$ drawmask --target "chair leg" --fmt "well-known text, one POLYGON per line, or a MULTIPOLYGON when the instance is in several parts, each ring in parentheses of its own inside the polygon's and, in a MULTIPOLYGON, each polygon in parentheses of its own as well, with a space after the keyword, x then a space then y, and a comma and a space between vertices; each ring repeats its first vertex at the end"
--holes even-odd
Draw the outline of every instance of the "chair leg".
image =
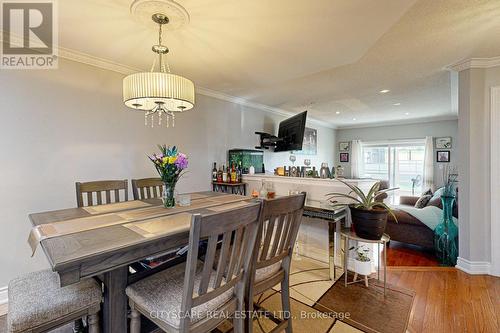
POLYGON ((291 333, 293 332, 292 328, 291 313, 290 301, 289 288, 289 275, 286 271, 285 273, 285 277, 283 281, 281 283, 281 293, 282 305, 284 320, 288 320, 288 324, 286 328, 286 333, 291 333))
POLYGON ((84 327, 82 319, 77 319, 79 320, 75 320, 73 326, 73 332, 76 333, 83 333, 84 331, 84 327))
POLYGON ((130 333, 140 333, 141 327, 141 317, 140 313, 131 306, 131 312, 130 329, 130 333))
POLYGON ((99 313, 95 313, 93 314, 88 316, 88 333, 98 333, 100 332, 99 317, 99 313))
POLYGON ((244 293, 245 289, 242 285, 239 289, 237 296, 237 301, 236 312, 233 316, 233 332, 236 333, 244 333, 245 321, 243 314, 243 312, 245 308, 245 297, 244 293))

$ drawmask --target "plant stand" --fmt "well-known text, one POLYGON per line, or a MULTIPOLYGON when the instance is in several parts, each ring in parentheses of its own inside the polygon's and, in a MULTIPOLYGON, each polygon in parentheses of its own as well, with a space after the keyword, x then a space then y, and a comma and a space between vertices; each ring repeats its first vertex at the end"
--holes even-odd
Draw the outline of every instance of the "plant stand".
MULTIPOLYGON (((386 292, 387 252, 387 244, 390 239, 389 235, 384 234, 380 240, 371 240, 362 238, 356 235, 354 232, 347 228, 342 230, 341 237, 345 239, 344 260, 344 282, 345 286, 362 281, 364 279, 358 280, 357 279, 358 274, 356 273, 352 282, 348 282, 347 280, 349 252, 349 240, 354 240, 358 242, 373 243, 377 244, 378 255, 377 280, 380 281, 380 271, 381 267, 380 252, 380 246, 383 245, 384 261, 383 283, 384 287, 384 297, 386 296, 386 292)), ((368 287, 368 281, 372 277, 365 276, 364 281, 366 286, 368 287)))
POLYGON ((357 280, 358 274, 359 273, 355 273, 354 276, 352 283, 360 282, 364 281, 365 282, 365 286, 368 287, 369 285, 368 281, 369 279, 368 275, 364 275, 364 279, 357 280))

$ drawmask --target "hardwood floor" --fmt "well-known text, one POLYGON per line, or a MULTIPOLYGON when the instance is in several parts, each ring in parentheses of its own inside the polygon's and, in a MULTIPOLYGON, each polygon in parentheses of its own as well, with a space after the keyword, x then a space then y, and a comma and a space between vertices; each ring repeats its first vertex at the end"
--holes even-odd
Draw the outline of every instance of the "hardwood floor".
POLYGON ((388 248, 387 255, 387 266, 439 266, 439 264, 435 257, 433 252, 422 248, 417 246, 402 243, 395 241, 391 241, 388 248))
POLYGON ((410 318, 408 331, 417 333, 433 332, 500 332, 500 278, 486 275, 470 275, 454 268, 436 267, 388 267, 388 283, 401 287, 416 290, 416 295, 410 318))

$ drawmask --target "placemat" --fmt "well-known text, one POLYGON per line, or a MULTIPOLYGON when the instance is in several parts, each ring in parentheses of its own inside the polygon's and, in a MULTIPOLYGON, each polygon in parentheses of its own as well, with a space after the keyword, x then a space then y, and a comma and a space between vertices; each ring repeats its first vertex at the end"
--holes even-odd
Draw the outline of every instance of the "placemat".
POLYGON ((137 200, 129 201, 109 204, 93 206, 83 207, 84 210, 91 214, 99 214, 115 212, 128 209, 133 209, 146 207, 151 206, 151 204, 137 200))

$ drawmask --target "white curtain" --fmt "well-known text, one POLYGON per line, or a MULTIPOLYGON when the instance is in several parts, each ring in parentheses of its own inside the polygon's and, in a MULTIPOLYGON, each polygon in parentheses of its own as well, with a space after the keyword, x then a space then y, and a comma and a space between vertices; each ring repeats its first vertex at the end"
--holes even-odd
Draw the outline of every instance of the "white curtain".
POLYGON ((363 177, 364 172, 363 171, 362 144, 360 140, 353 140, 351 143, 351 177, 354 178, 359 178, 363 177))
POLYGON ((433 141, 433 137, 427 136, 425 139, 425 148, 424 163, 423 186, 423 190, 432 189, 430 190, 434 191, 434 162, 433 141))

